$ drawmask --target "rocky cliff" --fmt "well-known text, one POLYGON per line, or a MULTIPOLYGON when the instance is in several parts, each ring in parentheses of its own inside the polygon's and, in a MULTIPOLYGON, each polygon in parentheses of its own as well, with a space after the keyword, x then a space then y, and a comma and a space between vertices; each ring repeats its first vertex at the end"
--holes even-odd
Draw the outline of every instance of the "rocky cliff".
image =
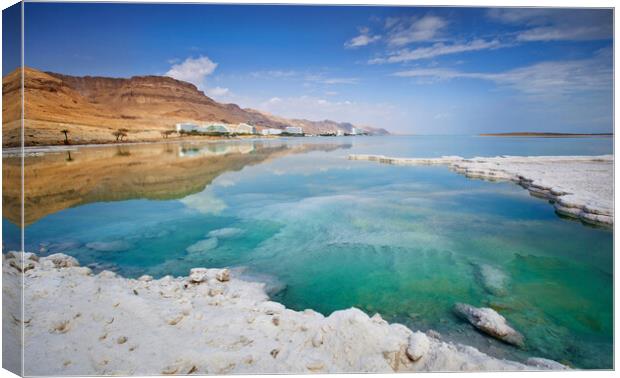
MULTIPOLYGON (((354 125, 329 121, 289 120, 251 109, 243 109, 235 104, 221 104, 210 98, 192 84, 163 76, 135 76, 130 78, 78 77, 26 68, 24 72, 25 130, 25 145, 63 144, 64 136, 60 130, 68 129, 73 142, 82 143, 97 143, 114 141, 113 131, 123 127, 129 131, 128 139, 132 141, 161 139, 161 131, 173 129, 176 122, 204 122, 213 121, 229 123, 247 122, 262 128, 269 127, 282 129, 288 126, 302 126, 307 133, 334 132, 338 130, 348 132, 354 125)), ((19 145, 20 93, 21 74, 16 71, 3 78, 3 106, 4 146, 19 145)))

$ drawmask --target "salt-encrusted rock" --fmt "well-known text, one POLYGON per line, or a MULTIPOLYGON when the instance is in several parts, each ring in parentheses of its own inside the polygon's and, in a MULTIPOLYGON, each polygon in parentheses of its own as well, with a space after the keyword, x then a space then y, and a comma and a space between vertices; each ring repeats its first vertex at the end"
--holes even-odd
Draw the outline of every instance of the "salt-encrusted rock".
POLYGON ((18 259, 29 260, 37 262, 39 261, 39 257, 35 254, 30 252, 11 251, 6 253, 5 258, 10 259, 18 259))
POLYGON ((418 331, 410 335, 406 352, 407 356, 413 361, 417 361, 425 355, 429 351, 430 347, 430 342, 428 338, 424 333, 418 331))
POLYGON ((86 267, 72 267, 72 270, 78 274, 82 275, 87 276, 92 274, 92 270, 90 268, 86 267))
POLYGON ((282 304, 276 302, 268 301, 267 302, 263 302, 260 306, 260 308, 265 314, 270 315, 278 314, 282 312, 285 308, 282 304))
POLYGON ((439 340, 441 339, 441 334, 434 330, 430 329, 425 332, 428 337, 433 338, 439 340))
POLYGON ((142 282, 149 282, 153 280, 153 277, 150 275, 143 275, 139 277, 138 280, 142 282))
POLYGON ((40 259, 41 262, 44 266, 56 268, 62 268, 75 267, 79 266, 78 261, 73 257, 66 255, 62 253, 56 253, 40 259))
POLYGON ((190 270, 189 280, 194 283, 200 283, 205 281, 208 280, 209 273, 208 269, 204 268, 194 268, 190 270))
POLYGON ((491 308, 477 308, 467 304, 461 303, 457 303, 454 307, 454 312, 460 317, 466 320, 475 327, 481 331, 491 336, 510 344, 521 347, 524 347, 524 338, 520 333, 507 324, 506 319, 491 308))
POLYGON ((217 280, 221 282, 225 282, 230 280, 230 271, 227 269, 220 269, 220 270, 216 272, 215 276, 217 280))
POLYGON ((321 361, 314 360, 314 361, 309 362, 306 366, 308 370, 313 371, 318 371, 324 369, 325 366, 323 362, 321 361))
POLYGON ((10 263, 8 264, 18 271, 22 273, 34 268, 39 259, 35 254, 31 253, 14 252, 10 252, 5 255, 5 259, 10 263))
MULTIPOLYGON (((220 374, 338 372, 372 372, 518 370, 541 369, 525 364, 491 357, 471 347, 426 337, 428 350, 422 337, 400 324, 389 324, 376 316, 372 318, 356 308, 337 311, 328 316, 309 310, 293 311, 276 302, 269 301, 262 284, 241 280, 234 275, 224 284, 214 278, 219 269, 206 269, 208 284, 188 284, 189 278, 168 276, 145 283, 112 274, 84 275, 79 268, 48 268, 36 263, 24 285, 24 312, 32 318, 26 319, 24 353, 30 375, 89 375, 220 374), (213 288, 224 288, 223 294, 212 298, 206 293, 213 288), (65 347, 58 349, 59 341, 65 347)), ((13 306, 2 309, 20 308, 17 294, 23 281, 6 257, 3 263, 3 301, 13 301, 13 306)), ((21 328, 2 333, 18 343, 21 328)), ((18 320, 19 311, 3 313, 18 320)))
POLYGON ((384 320, 379 313, 375 313, 371 318, 372 321, 376 323, 383 324, 388 324, 387 321, 384 320))
POLYGON ((543 370, 571 370, 568 366, 555 361, 543 358, 537 357, 531 357, 526 360, 526 364, 543 370))
POLYGON ((317 348, 323 344, 323 336, 322 332, 318 331, 320 332, 316 332, 314 336, 312 338, 312 343, 313 347, 317 348))
POLYGON ((107 270, 103 270, 97 274, 98 277, 103 278, 111 279, 117 277, 117 274, 111 271, 107 270))
POLYGON ((495 181, 502 180, 515 182, 527 189, 534 196, 550 200, 559 214, 580 219, 585 222, 600 225, 614 225, 613 208, 613 155, 591 156, 514 156, 480 157, 465 159, 458 157, 424 158, 392 158, 379 155, 350 155, 348 159, 375 161, 387 164, 410 165, 441 164, 447 165, 454 171, 472 178, 477 178, 495 181))

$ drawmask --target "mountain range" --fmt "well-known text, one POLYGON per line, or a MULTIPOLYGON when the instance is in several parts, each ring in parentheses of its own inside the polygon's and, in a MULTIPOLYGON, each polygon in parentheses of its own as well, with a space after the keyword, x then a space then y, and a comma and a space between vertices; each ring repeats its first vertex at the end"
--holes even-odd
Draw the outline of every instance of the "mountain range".
MULTIPOLYGON (((27 66, 24 70, 24 131, 25 145, 51 145, 64 143, 63 130, 67 130, 71 143, 107 143, 115 141, 114 131, 122 128, 127 130, 127 140, 132 141, 162 140, 162 131, 174 129, 175 124, 181 122, 196 122, 250 123, 259 129, 266 128, 283 129, 288 126, 301 126, 309 134, 333 133, 337 131, 350 132, 354 127, 376 135, 388 134, 387 130, 330 120, 316 121, 301 119, 287 119, 249 108, 242 108, 235 104, 220 103, 207 96, 193 84, 164 76, 136 76, 129 78, 116 78, 87 76, 81 77, 41 71, 27 66)), ((17 70, 3 77, 3 146, 19 146, 21 70, 17 70)))

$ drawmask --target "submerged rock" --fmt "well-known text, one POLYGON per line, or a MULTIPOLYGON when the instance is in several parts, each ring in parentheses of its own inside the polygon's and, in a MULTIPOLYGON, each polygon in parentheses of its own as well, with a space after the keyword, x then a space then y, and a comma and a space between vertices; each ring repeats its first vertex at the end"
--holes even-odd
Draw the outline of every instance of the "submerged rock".
POLYGON ((475 327, 481 331, 493 337, 510 344, 520 347, 524 347, 524 339, 521 333, 509 326, 505 318, 499 314, 494 310, 490 308, 477 308, 467 304, 461 303, 457 303, 454 307, 454 312, 460 317, 466 320, 475 327))
POLYGON ((207 234, 208 237, 227 238, 231 238, 236 237, 244 233, 243 229, 229 227, 231 228, 223 228, 211 231, 207 234))
POLYGON ((44 247, 48 253, 56 253, 63 252, 79 248, 81 246, 80 242, 76 241, 64 241, 62 242, 52 243, 44 247))
POLYGON ((509 280, 508 276, 505 272, 498 268, 487 264, 480 264, 476 265, 478 270, 478 277, 485 290, 491 294, 498 296, 505 296, 507 293, 506 285, 507 286, 509 280))
POLYGON ((253 282, 258 282, 264 284, 264 289, 267 294, 271 297, 285 290, 287 286, 286 283, 277 278, 276 276, 263 273, 258 273, 251 270, 248 267, 242 266, 240 267, 236 267, 231 269, 231 275, 236 278, 246 281, 253 282))
POLYGON ((123 251, 127 250, 131 248, 131 244, 125 241, 121 240, 105 242, 91 242, 86 244, 86 247, 92 250, 103 252, 114 252, 123 251))
POLYGON ((192 254, 197 253, 202 253, 214 249, 218 246, 218 239, 214 237, 211 238, 202 240, 201 240, 186 248, 187 252, 192 254))

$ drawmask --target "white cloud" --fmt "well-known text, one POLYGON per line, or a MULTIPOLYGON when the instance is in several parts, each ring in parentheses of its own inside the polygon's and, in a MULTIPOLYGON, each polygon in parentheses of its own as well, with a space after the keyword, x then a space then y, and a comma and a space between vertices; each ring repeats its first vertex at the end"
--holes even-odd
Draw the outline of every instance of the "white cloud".
POLYGON ((227 88, 225 88, 217 86, 217 87, 207 89, 206 92, 209 96, 214 97, 222 97, 230 94, 230 90, 227 88))
POLYGON ((549 41, 568 40, 573 41, 606 39, 612 37, 611 25, 597 25, 595 26, 589 26, 573 27, 569 26, 565 27, 538 27, 523 31, 517 35, 517 41, 549 41))
POLYGON ((448 80, 462 78, 477 79, 491 81, 499 85, 512 88, 528 95, 548 97, 568 95, 593 91, 611 92, 613 74, 609 57, 603 53, 592 59, 565 61, 547 61, 499 73, 478 73, 464 72, 448 69, 418 69, 396 72, 394 76, 421 78, 432 78, 440 80, 448 80))
POLYGON ((395 121, 395 117, 402 117, 400 110, 389 104, 383 103, 365 103, 352 101, 344 99, 328 99, 320 97, 302 95, 304 96, 282 97, 277 97, 258 103, 249 105, 258 109, 287 118, 303 118, 311 120, 319 120, 328 119, 336 121, 345 121, 360 125, 369 125, 377 127, 391 126, 391 122, 395 121))
POLYGON ((449 23, 441 17, 427 15, 421 18, 416 17, 400 18, 387 18, 385 27, 389 29, 388 38, 388 45, 393 46, 403 46, 415 42, 426 42, 436 40, 440 32, 449 23))
POLYGON ((575 41, 611 39, 613 35, 613 18, 611 10, 597 9, 583 9, 579 10, 569 9, 501 8, 491 9, 487 14, 491 20, 507 24, 526 27, 516 33, 516 40, 524 42, 539 41, 556 41, 565 40, 575 41))
POLYGON ((359 80, 358 78, 327 78, 319 82, 326 84, 356 84, 360 81, 359 80))
POLYGON ((309 75, 306 75, 305 78, 306 81, 329 85, 340 84, 355 84, 359 83, 359 78, 351 77, 326 77, 322 74, 313 74, 309 75))
POLYGON ((291 70, 270 70, 266 71, 257 71, 250 74, 253 78, 262 79, 271 79, 292 80, 304 82, 304 85, 310 86, 312 84, 323 84, 327 85, 344 84, 355 84, 359 83, 359 78, 353 77, 333 77, 327 76, 327 73, 323 72, 303 72, 291 70))
POLYGON ((430 59, 439 56, 467 52, 501 48, 505 46, 497 40, 492 40, 488 41, 480 39, 477 39, 466 43, 456 44, 447 44, 440 42, 428 47, 421 47, 414 49, 404 49, 391 53, 389 56, 372 59, 368 62, 371 64, 390 63, 397 63, 425 59, 430 59))
POLYGON ((179 201, 189 208, 204 214, 212 214, 216 215, 220 213, 227 208, 226 203, 222 200, 216 197, 215 193, 211 189, 207 188, 201 192, 187 196, 179 201))
POLYGON ((274 97, 270 98, 267 102, 269 104, 277 104, 282 102, 282 99, 278 97, 274 97))
POLYGON ((550 14, 550 9, 538 8, 490 8, 486 15, 492 20, 509 24, 533 24, 540 23, 542 19, 547 18, 550 14))
POLYGON ((259 78, 267 78, 265 77, 274 78, 287 78, 297 76, 300 74, 296 71, 292 70, 268 70, 266 71, 259 71, 253 72, 250 74, 252 77, 259 78))
POLYGON ((377 41, 381 39, 381 35, 372 35, 369 28, 364 27, 359 29, 360 35, 357 36, 346 42, 345 42, 344 46, 349 49, 366 46, 377 41))
POLYGON ((214 72, 218 65, 205 56, 201 56, 197 58, 188 58, 182 62, 177 64, 174 64, 165 75, 178 80, 189 82, 195 85, 200 89, 204 89, 206 77, 214 72))

